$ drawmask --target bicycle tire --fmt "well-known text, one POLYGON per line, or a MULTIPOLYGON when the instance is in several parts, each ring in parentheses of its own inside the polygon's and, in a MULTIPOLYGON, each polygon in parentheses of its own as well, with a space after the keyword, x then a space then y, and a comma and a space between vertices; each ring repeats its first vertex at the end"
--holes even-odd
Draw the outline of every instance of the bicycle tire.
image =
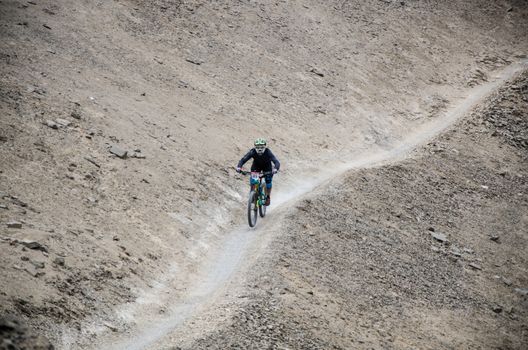
POLYGON ((260 217, 263 218, 265 217, 266 213, 265 199, 266 198, 265 191, 264 187, 261 187, 261 200, 261 204, 258 209, 260 217), (263 199, 264 201, 263 203, 262 201, 263 199))
POLYGON ((248 219, 248 223, 250 227, 254 227, 256 225, 258 216, 257 212, 256 199, 256 194, 254 190, 251 190, 249 194, 248 200, 247 211, 248 219))

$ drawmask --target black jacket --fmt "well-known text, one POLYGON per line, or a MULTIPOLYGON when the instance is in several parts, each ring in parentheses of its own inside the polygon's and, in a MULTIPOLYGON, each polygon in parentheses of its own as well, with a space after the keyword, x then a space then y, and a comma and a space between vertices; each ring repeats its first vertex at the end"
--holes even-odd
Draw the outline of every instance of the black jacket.
POLYGON ((238 167, 242 167, 249 159, 253 158, 253 163, 251 167, 252 171, 272 171, 272 162, 275 166, 275 170, 279 170, 280 166, 280 162, 278 160, 268 147, 267 147, 262 155, 258 155, 254 147, 238 162, 238 167))

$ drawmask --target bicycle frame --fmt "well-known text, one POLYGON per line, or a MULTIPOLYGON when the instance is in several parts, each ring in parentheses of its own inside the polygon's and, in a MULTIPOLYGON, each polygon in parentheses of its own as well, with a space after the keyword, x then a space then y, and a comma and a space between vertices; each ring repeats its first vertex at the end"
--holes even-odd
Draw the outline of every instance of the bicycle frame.
POLYGON ((261 173, 259 172, 251 172, 250 183, 257 196, 256 206, 259 207, 264 206, 265 198, 265 191, 263 185, 263 179, 265 175, 261 175, 261 173))

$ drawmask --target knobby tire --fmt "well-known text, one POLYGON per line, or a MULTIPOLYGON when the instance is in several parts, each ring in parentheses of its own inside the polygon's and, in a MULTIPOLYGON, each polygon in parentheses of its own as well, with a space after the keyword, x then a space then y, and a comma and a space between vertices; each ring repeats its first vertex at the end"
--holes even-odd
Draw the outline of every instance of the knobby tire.
POLYGON ((254 190, 251 190, 249 194, 248 201, 247 209, 248 219, 248 223, 250 227, 254 227, 256 224, 258 216, 257 211, 256 194, 254 190))
MULTIPOLYGON (((265 203, 261 203, 263 204, 258 208, 259 214, 261 218, 264 218, 266 214, 266 208, 265 203)), ((261 186, 261 194, 260 198, 265 200, 266 196, 264 187, 261 186)))

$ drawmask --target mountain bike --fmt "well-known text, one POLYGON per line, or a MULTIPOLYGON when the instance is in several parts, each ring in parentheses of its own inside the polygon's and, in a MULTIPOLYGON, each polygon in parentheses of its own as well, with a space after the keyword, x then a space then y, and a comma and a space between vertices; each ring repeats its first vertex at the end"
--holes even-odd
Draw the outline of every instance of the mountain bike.
POLYGON ((242 170, 240 174, 246 175, 250 174, 250 183, 251 187, 248 198, 247 211, 248 221, 249 227, 254 227, 256 224, 258 216, 264 218, 266 214, 266 208, 265 204, 266 200, 265 186, 266 186, 264 177, 273 173, 272 171, 266 172, 250 172, 242 170))

